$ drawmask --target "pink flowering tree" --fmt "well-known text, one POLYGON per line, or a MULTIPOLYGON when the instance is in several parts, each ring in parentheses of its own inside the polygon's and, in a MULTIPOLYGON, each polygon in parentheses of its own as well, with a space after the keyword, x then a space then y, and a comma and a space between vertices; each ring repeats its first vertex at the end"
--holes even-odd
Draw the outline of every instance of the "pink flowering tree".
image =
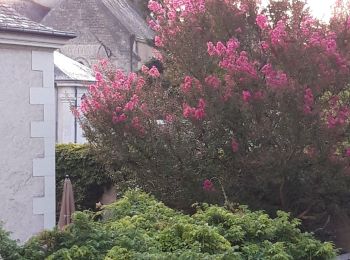
POLYGON ((350 147, 348 141, 349 115, 350 111, 347 92, 350 83, 348 42, 350 34, 350 25, 346 15, 335 16, 330 25, 322 24, 311 16, 301 1, 277 1, 263 8, 253 0, 150 0, 149 5, 153 19, 149 21, 150 27, 156 32, 155 44, 158 48, 157 57, 163 64, 164 72, 161 76, 156 67, 149 68, 144 66, 138 74, 111 73, 102 63, 97 71, 98 83, 90 88, 90 92, 81 109, 82 123, 88 139, 101 153, 125 180, 131 180, 176 205, 182 199, 181 204, 206 199, 223 199, 221 193, 222 187, 230 200, 273 211, 283 209, 304 220, 306 225, 326 222, 333 217, 335 207, 350 208, 342 198, 349 195, 349 166, 350 147))

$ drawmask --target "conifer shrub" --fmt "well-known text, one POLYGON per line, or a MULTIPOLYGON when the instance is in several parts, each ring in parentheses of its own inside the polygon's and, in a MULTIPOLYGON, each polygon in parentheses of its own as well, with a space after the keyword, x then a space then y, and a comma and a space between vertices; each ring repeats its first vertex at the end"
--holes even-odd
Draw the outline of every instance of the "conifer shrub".
POLYGON ((18 251, 23 259, 73 259, 77 260, 98 259, 112 260, 117 259, 301 259, 332 259, 336 256, 332 243, 318 241, 311 234, 302 232, 299 228, 300 220, 292 219, 287 213, 279 211, 276 218, 271 218, 265 213, 261 211, 254 212, 242 206, 227 208, 205 204, 196 206, 196 213, 190 216, 169 208, 149 195, 137 190, 132 190, 127 192, 123 198, 113 204, 107 206, 97 214, 101 216, 101 220, 96 221, 96 213, 88 212, 77 212, 74 216, 74 222, 64 231, 47 231, 32 239, 18 251))

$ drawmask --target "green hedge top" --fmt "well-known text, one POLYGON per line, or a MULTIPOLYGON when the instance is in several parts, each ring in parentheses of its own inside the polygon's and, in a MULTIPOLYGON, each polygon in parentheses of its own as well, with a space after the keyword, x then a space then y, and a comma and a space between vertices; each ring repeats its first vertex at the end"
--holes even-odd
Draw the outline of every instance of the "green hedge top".
POLYGON ((239 207, 231 212, 222 207, 205 205, 198 208, 196 213, 191 216, 172 210, 145 193, 135 190, 127 192, 123 198, 113 204, 106 206, 101 213, 102 220, 96 222, 96 214, 89 212, 77 212, 74 217, 74 223, 63 232, 59 231, 45 232, 32 240, 20 250, 25 259, 55 259, 94 260, 103 259, 107 260, 126 259, 226 259, 274 259, 278 260, 291 259, 301 260, 310 259, 333 259, 336 255, 331 243, 323 243, 315 239, 310 234, 301 232, 299 228, 299 221, 291 218, 287 213, 279 212, 277 217, 272 219, 262 211, 252 212, 244 207, 239 207))
POLYGON ((99 201, 106 187, 113 185, 113 181, 104 165, 100 163, 96 160, 96 156, 89 147, 88 145, 66 144, 56 145, 56 196, 59 204, 61 200, 64 180, 66 175, 69 175, 73 185, 76 209, 78 210, 95 209, 95 203, 99 201))

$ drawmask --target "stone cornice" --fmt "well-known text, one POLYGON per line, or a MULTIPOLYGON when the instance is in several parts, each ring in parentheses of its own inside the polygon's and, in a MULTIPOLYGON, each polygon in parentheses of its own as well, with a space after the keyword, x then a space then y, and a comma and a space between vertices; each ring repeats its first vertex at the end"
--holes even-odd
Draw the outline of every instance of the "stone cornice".
POLYGON ((20 45, 21 46, 39 47, 44 48, 57 49, 63 46, 69 39, 65 37, 56 37, 51 36, 30 34, 26 33, 4 32, 0 32, 0 44, 20 45))

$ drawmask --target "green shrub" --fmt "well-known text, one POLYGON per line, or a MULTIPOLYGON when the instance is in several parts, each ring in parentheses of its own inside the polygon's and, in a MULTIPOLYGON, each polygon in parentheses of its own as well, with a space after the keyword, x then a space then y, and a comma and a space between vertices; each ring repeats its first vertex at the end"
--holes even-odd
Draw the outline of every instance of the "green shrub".
POLYGON ((193 216, 186 215, 171 209, 147 194, 136 190, 127 192, 123 198, 113 204, 106 206, 100 213, 84 212, 77 212, 74 216, 74 224, 70 225, 66 231, 57 231, 45 232, 29 241, 20 251, 26 259, 73 259, 77 260, 100 259, 112 260, 121 259, 227 259, 297 259, 333 259, 335 252, 332 243, 323 243, 313 238, 311 234, 301 232, 299 228, 299 220, 291 219, 287 213, 279 212, 274 220, 263 212, 251 212, 245 207, 240 207, 230 211, 218 206, 202 205, 193 216), (95 221, 96 214, 100 214, 103 220, 95 221))
POLYGON ((16 242, 10 239, 9 237, 9 233, 3 230, 0 222, 0 260, 1 258, 1 257, 6 260, 15 260, 20 259, 19 251, 19 247, 17 246, 16 242))
POLYGON ((104 166, 96 160, 96 157, 88 145, 66 144, 56 145, 56 191, 57 205, 60 205, 64 180, 66 175, 69 175, 73 185, 74 191, 76 209, 79 210, 95 209, 95 203, 99 201, 105 189, 113 185, 113 181, 104 166))

